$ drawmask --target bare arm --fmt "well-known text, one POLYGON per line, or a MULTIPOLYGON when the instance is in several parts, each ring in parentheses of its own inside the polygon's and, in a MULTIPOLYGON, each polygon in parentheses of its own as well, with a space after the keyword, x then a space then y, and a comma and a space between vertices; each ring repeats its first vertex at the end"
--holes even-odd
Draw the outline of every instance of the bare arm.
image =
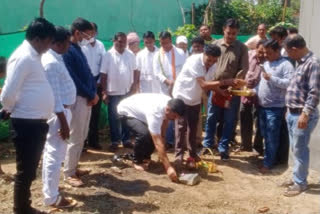
POLYGON ((247 83, 243 80, 239 79, 231 79, 216 81, 207 81, 203 78, 205 77, 198 77, 197 80, 201 88, 205 90, 218 90, 220 86, 233 86, 237 88, 240 87, 244 86, 247 83))

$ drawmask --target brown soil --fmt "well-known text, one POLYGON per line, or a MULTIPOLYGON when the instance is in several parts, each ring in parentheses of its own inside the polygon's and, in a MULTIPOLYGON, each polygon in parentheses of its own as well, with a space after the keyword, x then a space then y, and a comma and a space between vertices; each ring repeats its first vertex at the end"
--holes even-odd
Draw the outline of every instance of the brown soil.
MULTIPOLYGON (((88 152, 83 154, 80 167, 92 169, 92 174, 82 177, 86 185, 82 188, 73 188, 64 184, 61 177, 61 190, 65 196, 72 197, 78 201, 78 205, 73 209, 55 212, 59 213, 86 213, 119 214, 157 213, 166 214, 172 213, 177 214, 237 214, 258 213, 262 212, 276 214, 308 214, 319 213, 319 202, 320 186, 318 173, 311 171, 309 179, 310 187, 308 191, 296 197, 288 198, 282 195, 284 188, 277 186, 290 177, 291 170, 283 166, 276 167, 270 175, 262 175, 258 173, 257 166, 260 160, 252 153, 232 153, 229 162, 222 162, 216 156, 216 162, 221 173, 217 173, 205 175, 202 173, 201 183, 195 186, 188 186, 170 182, 165 173, 162 166, 157 160, 157 155, 152 156, 154 161, 149 172, 140 172, 127 165, 120 165, 121 172, 112 169, 112 160, 113 154, 105 151, 99 152, 89 150, 88 152)), ((0 181, 0 213, 7 214, 12 213, 13 199, 13 181, 2 177, 0 181)), ((37 178, 32 187, 33 206, 43 210, 50 210, 42 204, 42 196, 41 169, 39 169, 37 178)), ((10 145, 6 152, 6 158, 2 160, 2 167, 6 173, 15 174, 14 152, 10 145)), ((173 161, 172 152, 169 156, 173 161)))

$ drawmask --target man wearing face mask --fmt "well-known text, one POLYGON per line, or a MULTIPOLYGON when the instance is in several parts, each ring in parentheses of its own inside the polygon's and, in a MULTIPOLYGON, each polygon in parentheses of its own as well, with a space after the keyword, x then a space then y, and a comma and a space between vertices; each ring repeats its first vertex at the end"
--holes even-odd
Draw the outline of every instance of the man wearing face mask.
POLYGON ((99 99, 96 88, 96 81, 92 74, 86 58, 82 51, 80 46, 88 45, 92 34, 93 28, 90 22, 82 18, 78 18, 71 24, 71 44, 67 52, 62 56, 67 69, 76 86, 77 92, 76 102, 71 107, 72 118, 70 126, 70 137, 67 149, 65 162, 64 163, 64 168, 65 182, 73 186, 78 187, 84 185, 79 177, 88 173, 88 171, 77 169, 78 164, 80 157, 88 131, 91 112, 91 107, 97 104, 99 99))
POLYGON ((93 76, 96 81, 97 89, 97 93, 99 97, 98 103, 92 107, 90 122, 89 128, 88 139, 87 137, 88 146, 94 149, 101 150, 102 148, 100 144, 99 145, 98 125, 100 113, 102 93, 102 88, 100 82, 100 72, 101 68, 102 58, 106 53, 105 48, 102 42, 96 39, 96 36, 98 32, 98 27, 95 23, 91 23, 93 28, 93 34, 90 40, 90 44, 86 45, 81 48, 83 52, 86 57, 93 76))
POLYGON ((36 177, 36 170, 38 166, 44 146, 48 129, 47 119, 53 114, 54 104, 54 96, 49 83, 45 75, 44 69, 41 63, 41 55, 45 53, 49 48, 56 31, 54 25, 42 18, 36 18, 28 27, 26 33, 26 39, 14 52, 9 58, 7 66, 7 75, 1 95, 1 103, 5 112, 11 113, 12 130, 14 131, 13 140, 16 151, 16 172, 14 187, 14 214, 37 214, 44 213, 31 207, 31 202, 30 198, 31 194, 30 189, 32 182, 36 177))

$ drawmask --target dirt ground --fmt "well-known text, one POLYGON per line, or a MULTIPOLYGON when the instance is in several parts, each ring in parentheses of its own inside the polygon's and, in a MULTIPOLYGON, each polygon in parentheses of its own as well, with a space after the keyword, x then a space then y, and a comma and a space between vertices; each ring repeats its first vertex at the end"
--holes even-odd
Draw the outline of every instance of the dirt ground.
MULTIPOLYGON (((308 191, 296 197, 288 198, 282 196, 284 189, 278 185, 290 177, 292 171, 284 166, 276 167, 269 176, 258 174, 257 165, 261 160, 252 153, 231 153, 231 160, 223 162, 216 157, 216 162, 221 173, 217 173, 205 175, 201 172, 202 178, 201 183, 193 187, 170 182, 165 173, 162 166, 157 160, 157 154, 152 155, 154 162, 151 166, 151 170, 147 172, 139 172, 129 166, 120 164, 121 171, 115 171, 111 167, 115 165, 112 161, 113 153, 108 153, 105 149, 100 152, 90 150, 82 155, 80 168, 90 168, 92 173, 82 178, 86 184, 83 188, 73 188, 64 184, 61 176, 61 190, 65 196, 70 196, 77 200, 78 204, 75 208, 68 210, 61 210, 55 213, 77 213, 126 214, 159 213, 164 214, 250 214, 261 213, 261 208, 267 207, 267 213, 278 214, 311 214, 320 212, 319 200, 320 188, 318 173, 311 171, 309 179, 310 187, 308 191)), ((0 178, 0 214, 7 214, 12 213, 13 199, 13 180, 0 178)), ((0 143, 6 147, 1 149, 4 156, 1 160, 4 171, 10 174, 15 174, 14 150, 11 144, 0 143)), ((42 203, 43 198, 42 194, 41 169, 39 167, 37 179, 32 186, 32 194, 33 206, 43 210, 48 210, 42 203)), ((169 158, 173 161, 173 154, 169 153, 169 158)), ((120 153, 125 151, 121 148, 120 153)), ((107 147, 106 143, 102 146, 107 147)))

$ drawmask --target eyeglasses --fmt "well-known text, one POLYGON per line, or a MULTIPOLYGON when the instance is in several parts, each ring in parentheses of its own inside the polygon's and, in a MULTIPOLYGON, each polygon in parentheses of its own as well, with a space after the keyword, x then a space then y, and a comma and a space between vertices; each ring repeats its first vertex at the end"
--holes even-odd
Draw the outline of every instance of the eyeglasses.
POLYGON ((81 31, 81 35, 82 34, 86 37, 88 38, 86 39, 91 39, 92 37, 92 36, 86 33, 81 31))

